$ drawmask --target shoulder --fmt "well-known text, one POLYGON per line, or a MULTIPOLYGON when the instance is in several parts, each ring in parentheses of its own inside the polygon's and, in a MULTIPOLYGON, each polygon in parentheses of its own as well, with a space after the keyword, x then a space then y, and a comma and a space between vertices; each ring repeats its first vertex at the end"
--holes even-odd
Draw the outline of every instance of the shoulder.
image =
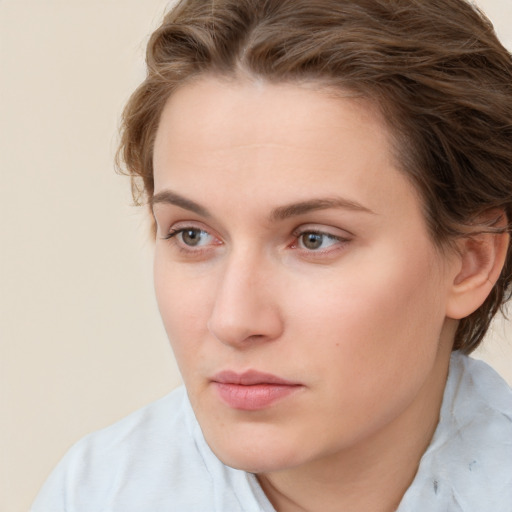
MULTIPOLYGON (((504 424, 512 428, 512 390, 502 377, 486 363, 461 354, 457 352, 452 355, 450 370, 450 377, 446 386, 451 386, 454 397, 454 403, 458 395, 476 402, 481 406, 495 413, 497 418, 503 419, 504 424)), ((460 408, 462 400, 459 399, 457 404, 460 408)), ((477 408, 473 407, 471 409, 475 410, 477 408)))
POLYGON ((273 510, 261 491, 254 476, 226 466, 213 454, 204 439, 189 402, 185 389, 181 387, 159 400, 135 412, 111 426, 89 435, 73 446, 50 476, 33 505, 32 512, 89 512, 93 510, 107 510, 111 512, 139 512, 144 509, 153 512, 250 512, 273 510))
POLYGON ((510 512, 512 503, 512 391, 505 381, 485 363, 455 352, 452 357, 437 429, 430 445, 422 459, 416 476, 401 505, 400 512, 418 510, 417 505, 422 502, 428 511, 443 510, 473 512, 488 510, 495 512, 510 512))
POLYGON ((179 388, 167 396, 134 412, 113 425, 88 435, 74 445, 64 459, 65 462, 84 472, 101 469, 105 464, 111 474, 114 465, 118 468, 124 468, 131 460, 136 458, 139 463, 150 457, 154 462, 155 458, 163 460, 166 453, 172 451, 174 458, 190 448, 190 437, 187 427, 185 404, 185 392, 183 388, 179 388), (169 448, 163 451, 164 446, 169 448))
POLYGON ((512 460, 510 456, 512 445, 512 390, 500 375, 486 363, 458 353, 453 353, 441 414, 440 425, 447 433, 456 432, 460 435, 471 436, 488 456, 489 461, 493 456, 494 464, 499 463, 503 468, 512 473, 512 460), (506 453, 507 457, 503 458, 506 453))
POLYGON ((179 388, 167 396, 135 412, 111 426, 86 436, 72 447, 50 476, 33 506, 33 512, 52 510, 80 511, 105 510, 108 503, 110 510, 142 510, 140 499, 144 499, 158 510, 163 500, 160 489, 166 489, 176 503, 187 491, 187 486, 201 482, 203 487, 208 487, 210 478, 200 454, 189 431, 190 419, 188 415, 186 395, 184 388, 179 388), (171 492, 170 489, 181 489, 181 493, 171 492))

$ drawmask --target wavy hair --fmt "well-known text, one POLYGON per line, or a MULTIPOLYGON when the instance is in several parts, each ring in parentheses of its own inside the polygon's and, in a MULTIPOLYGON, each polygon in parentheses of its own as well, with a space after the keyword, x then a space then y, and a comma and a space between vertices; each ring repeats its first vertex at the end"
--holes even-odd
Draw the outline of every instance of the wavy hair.
MULTIPOLYGON (((361 95, 380 108, 393 136, 401 169, 412 181, 422 200, 425 218, 433 240, 438 247, 444 248, 458 238, 485 232, 509 232, 512 215, 512 57, 496 37, 491 23, 475 6, 462 0, 181 0, 166 15, 161 25, 151 36, 147 49, 147 77, 133 94, 124 110, 117 161, 118 167, 131 176, 134 199, 138 204, 147 203, 153 194, 153 144, 164 104, 175 89, 205 73, 237 78, 242 73, 275 83, 311 81, 361 95), (478 221, 488 211, 504 212, 507 228, 497 229, 498 218, 484 224, 478 221)), ((476 311, 460 321, 453 347, 469 353, 480 343, 493 317, 510 296, 512 273, 512 253, 510 245, 503 271, 484 304, 476 311)))

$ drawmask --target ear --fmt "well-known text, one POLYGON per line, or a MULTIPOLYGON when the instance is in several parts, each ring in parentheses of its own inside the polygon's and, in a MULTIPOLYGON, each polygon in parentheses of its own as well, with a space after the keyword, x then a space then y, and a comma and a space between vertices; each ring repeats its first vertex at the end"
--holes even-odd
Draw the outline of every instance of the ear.
MULTIPOLYGON (((509 243, 509 233, 481 233, 463 238, 457 241, 458 252, 455 257, 455 274, 448 299, 446 314, 448 318, 461 319, 468 316, 480 307, 488 296, 499 277, 506 259, 509 243)), ((479 219, 483 222, 498 218, 498 222, 491 224, 496 228, 505 228, 507 224, 507 218, 503 211, 487 212, 484 218, 479 219)))

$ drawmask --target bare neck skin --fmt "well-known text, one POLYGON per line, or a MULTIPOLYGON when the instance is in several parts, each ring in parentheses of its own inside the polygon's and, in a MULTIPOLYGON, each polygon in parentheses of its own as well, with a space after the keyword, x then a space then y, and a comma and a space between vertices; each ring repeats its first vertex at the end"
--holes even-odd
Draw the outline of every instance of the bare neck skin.
MULTIPOLYGON (((430 443, 437 425, 448 369, 451 344, 441 342, 435 365, 429 379, 410 407, 401 415, 370 439, 364 439, 360 444, 319 463, 278 472, 257 475, 261 486, 277 512, 382 512, 394 512, 414 478, 421 458, 430 443)), ((453 334, 456 326, 451 326, 453 334)))

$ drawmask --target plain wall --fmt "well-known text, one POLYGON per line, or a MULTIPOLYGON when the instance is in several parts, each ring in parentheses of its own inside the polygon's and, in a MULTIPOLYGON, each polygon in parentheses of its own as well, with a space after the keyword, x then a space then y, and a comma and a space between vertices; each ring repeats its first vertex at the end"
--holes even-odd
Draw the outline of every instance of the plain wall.
MULTIPOLYGON (((71 444, 90 431, 106 426, 145 404, 166 394, 180 381, 156 308, 151 277, 151 244, 145 212, 132 207, 128 178, 114 174, 113 165, 119 115, 126 99, 144 75, 143 58, 145 41, 162 17, 167 0, 0 0, 0 187, 1 193, 0 240, 0 511, 25 512, 47 475, 71 444)), ((480 353, 512 383, 512 327, 503 321, 494 328, 493 336, 480 353)), ((508 0, 481 0, 506 45, 512 47, 512 2, 508 0)))

